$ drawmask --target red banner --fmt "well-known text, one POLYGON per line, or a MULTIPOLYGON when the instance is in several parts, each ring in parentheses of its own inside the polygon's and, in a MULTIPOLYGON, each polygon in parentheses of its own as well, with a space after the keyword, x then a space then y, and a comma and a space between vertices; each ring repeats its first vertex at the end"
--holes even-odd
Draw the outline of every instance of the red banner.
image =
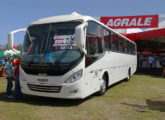
POLYGON ((158 27, 158 21, 159 23, 158 16, 159 15, 143 15, 141 16, 128 16, 112 17, 102 17, 101 16, 100 21, 103 23, 107 26, 113 29, 131 28, 151 28, 158 27))

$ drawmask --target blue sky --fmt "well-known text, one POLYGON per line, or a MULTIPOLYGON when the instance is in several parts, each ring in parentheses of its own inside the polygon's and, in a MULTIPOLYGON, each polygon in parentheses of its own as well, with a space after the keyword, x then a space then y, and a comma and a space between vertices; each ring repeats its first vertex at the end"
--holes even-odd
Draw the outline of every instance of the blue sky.
MULTIPOLYGON (((64 14, 69 14, 73 12, 75 12, 86 15, 99 17, 102 16, 121 16, 142 15, 163 14, 165 14, 165 0, 80 0, 28 0, 0 0, 0 44, 4 44, 7 43, 7 33, 13 30, 26 27, 32 22, 38 19, 45 17, 54 16, 64 14)), ((23 34, 25 33, 17 33, 15 36, 16 42, 15 40, 15 44, 20 44, 23 40, 23 34)))

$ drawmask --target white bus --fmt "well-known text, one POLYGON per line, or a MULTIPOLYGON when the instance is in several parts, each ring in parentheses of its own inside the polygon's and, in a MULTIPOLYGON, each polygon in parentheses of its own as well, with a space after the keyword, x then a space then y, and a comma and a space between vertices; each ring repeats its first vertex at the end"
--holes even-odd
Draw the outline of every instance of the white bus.
POLYGON ((69 14, 71 15, 66 15, 51 17, 40 19, 32 23, 28 26, 24 40, 21 56, 20 65, 20 83, 22 92, 25 94, 41 96, 58 98, 77 99, 82 99, 92 94, 98 92, 101 96, 105 93, 108 87, 113 84, 126 78, 129 79, 131 75, 135 73, 137 64, 136 45, 135 43, 128 39, 115 32, 98 21, 91 17, 77 14, 69 14))

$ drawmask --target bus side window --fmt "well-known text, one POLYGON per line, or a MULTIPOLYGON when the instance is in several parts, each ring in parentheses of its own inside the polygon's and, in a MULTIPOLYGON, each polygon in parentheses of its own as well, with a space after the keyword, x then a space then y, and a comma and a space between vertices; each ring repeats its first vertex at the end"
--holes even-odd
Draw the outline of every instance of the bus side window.
POLYGON ((104 43, 105 49, 106 49, 110 50, 111 48, 111 33, 109 31, 105 30, 104 31, 104 43))
POLYGON ((123 41, 123 48, 122 52, 125 53, 126 52, 125 43, 126 45, 126 40, 124 38, 123 41))
POLYGON ((135 50, 136 52, 135 44, 133 44, 133 54, 137 54, 136 53, 135 50))
POLYGON ((111 48, 112 46, 112 51, 118 51, 119 46, 118 37, 117 35, 113 33, 112 36, 112 44, 111 48))
POLYGON ((131 54, 133 54, 134 56, 135 52, 135 46, 132 42, 131 45, 131 54))
POLYGON ((133 43, 130 43, 130 50, 131 48, 130 53, 133 54, 133 43))
POLYGON ((121 36, 119 39, 119 50, 120 52, 124 52, 124 40, 121 36))
POLYGON ((133 43, 129 42, 129 54, 132 54, 132 44, 133 43))
POLYGON ((129 45, 127 44, 129 44, 127 40, 125 42, 125 53, 129 54, 129 45))
POLYGON ((91 21, 88 23, 86 39, 87 43, 86 41, 87 45, 86 43, 87 54, 89 55, 93 55, 98 54, 103 52, 102 43, 102 31, 101 33, 102 28, 101 25, 98 24, 94 22, 91 21))
POLYGON ((86 59, 86 67, 90 65, 97 60, 98 57, 103 53, 102 40, 102 26, 95 22, 91 21, 88 22, 88 23, 86 35, 86 48, 87 52, 86 59))

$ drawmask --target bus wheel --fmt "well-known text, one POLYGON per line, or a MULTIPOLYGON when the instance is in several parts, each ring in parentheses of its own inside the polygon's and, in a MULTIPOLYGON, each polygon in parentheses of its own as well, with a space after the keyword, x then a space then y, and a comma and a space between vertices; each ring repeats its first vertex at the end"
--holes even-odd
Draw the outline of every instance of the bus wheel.
POLYGON ((101 81, 99 82, 101 82, 100 86, 100 90, 98 94, 100 95, 100 96, 105 94, 107 88, 106 79, 103 77, 101 81))

